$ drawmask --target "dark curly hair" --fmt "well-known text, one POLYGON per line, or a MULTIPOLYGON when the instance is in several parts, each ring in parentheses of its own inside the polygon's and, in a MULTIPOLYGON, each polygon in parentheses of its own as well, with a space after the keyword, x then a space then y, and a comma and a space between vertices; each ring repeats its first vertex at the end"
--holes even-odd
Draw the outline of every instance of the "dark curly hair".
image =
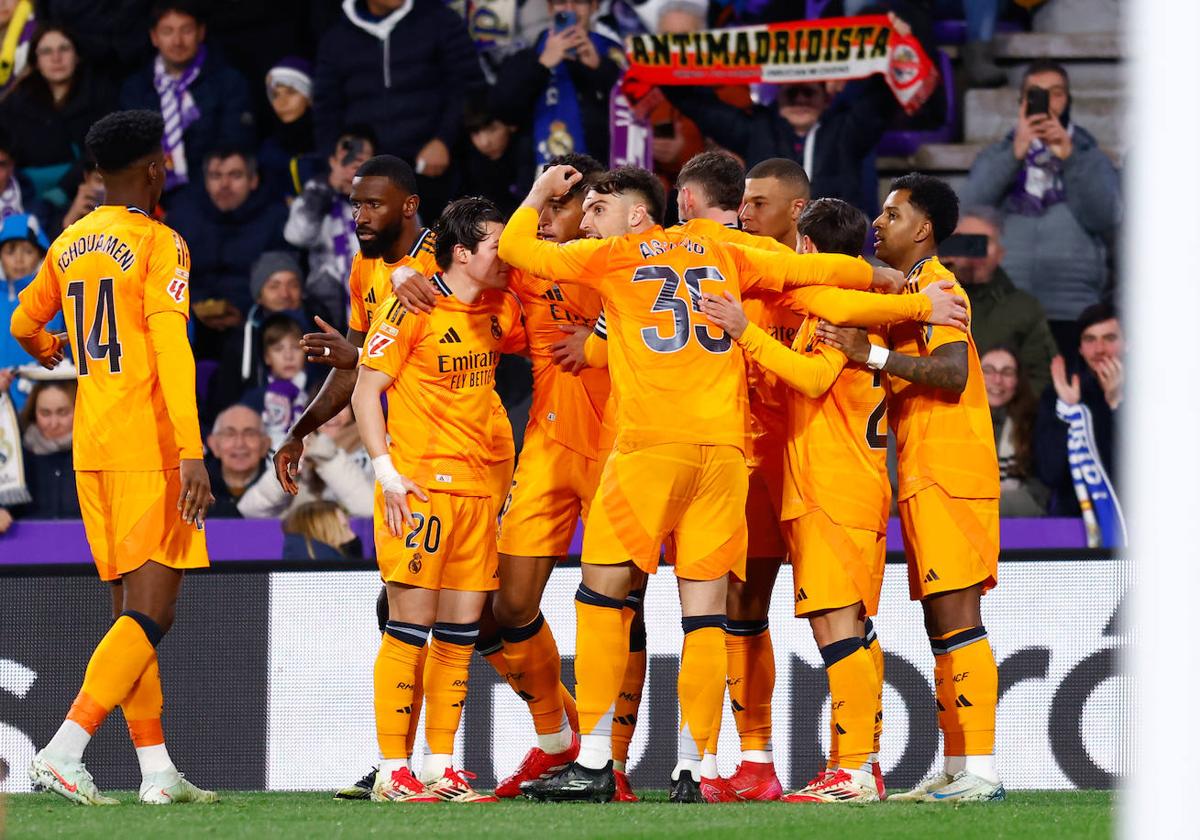
POLYGON ((111 113, 96 121, 87 132, 85 146, 101 171, 113 173, 122 171, 140 159, 155 152, 161 145, 164 127, 163 119, 157 111, 147 110, 126 110, 111 113))
POLYGON ((634 193, 644 201, 649 215, 655 223, 662 224, 665 212, 666 196, 662 183, 653 173, 643 168, 632 166, 623 166, 609 171, 599 176, 590 188, 601 195, 621 195, 634 193))
POLYGON ((439 268, 444 271, 451 265, 454 246, 461 245, 473 253, 487 234, 487 223, 492 222, 504 223, 504 217, 492 201, 481 197, 466 197, 455 200, 446 206, 433 228, 436 235, 435 259, 439 268))
POLYGON ((945 181, 929 175, 913 172, 895 179, 890 186, 890 191, 906 190, 910 193, 909 202, 928 217, 932 225, 935 244, 939 244, 952 234, 957 226, 959 217, 959 203, 957 195, 945 181))

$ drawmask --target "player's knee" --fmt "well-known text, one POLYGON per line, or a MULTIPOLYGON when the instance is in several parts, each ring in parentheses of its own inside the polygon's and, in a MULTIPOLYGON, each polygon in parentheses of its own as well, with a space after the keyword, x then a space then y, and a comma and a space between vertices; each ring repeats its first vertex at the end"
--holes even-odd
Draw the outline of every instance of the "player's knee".
POLYGON ((493 603, 493 610, 496 622, 499 626, 511 628, 524 626, 535 620, 539 612, 540 606, 539 600, 531 596, 535 594, 531 591, 497 591, 493 603))

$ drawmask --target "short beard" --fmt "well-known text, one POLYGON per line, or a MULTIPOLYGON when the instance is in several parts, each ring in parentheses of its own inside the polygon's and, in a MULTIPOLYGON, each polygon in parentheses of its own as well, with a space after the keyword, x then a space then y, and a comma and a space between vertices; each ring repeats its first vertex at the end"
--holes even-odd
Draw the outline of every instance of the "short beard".
POLYGON ((401 228, 397 226, 392 228, 377 230, 374 240, 365 241, 359 240, 360 251, 363 258, 370 259, 382 258, 400 238, 401 228))

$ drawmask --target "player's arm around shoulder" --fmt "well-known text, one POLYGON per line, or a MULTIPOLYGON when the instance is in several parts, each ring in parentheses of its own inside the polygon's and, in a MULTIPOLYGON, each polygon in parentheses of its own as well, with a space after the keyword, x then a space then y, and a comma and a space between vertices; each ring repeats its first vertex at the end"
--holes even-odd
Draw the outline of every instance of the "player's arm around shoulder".
POLYGON ((938 389, 957 396, 965 390, 969 373, 969 356, 967 337, 959 330, 956 338, 951 328, 929 326, 925 328, 931 335, 936 329, 945 331, 946 341, 936 345, 929 345, 929 355, 912 356, 871 343, 868 339, 865 330, 832 326, 823 322, 818 328, 818 335, 822 341, 842 351, 850 360, 914 383, 938 389))

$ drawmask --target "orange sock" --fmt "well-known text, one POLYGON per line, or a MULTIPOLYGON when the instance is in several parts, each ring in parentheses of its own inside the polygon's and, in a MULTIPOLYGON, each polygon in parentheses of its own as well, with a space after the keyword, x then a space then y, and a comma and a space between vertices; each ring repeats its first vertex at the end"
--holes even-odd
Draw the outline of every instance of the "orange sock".
MULTIPOLYGON (((498 635, 490 639, 485 640, 481 639, 476 645, 476 650, 493 668, 500 677, 516 691, 516 688, 508 678, 510 670, 505 657, 502 638, 498 635)), ((561 663, 560 665, 559 700, 570 727, 575 732, 579 731, 578 716, 575 697, 561 681, 561 663)))
POLYGON ((973 627, 953 631, 930 641, 935 657, 935 676, 939 724, 943 730, 945 756, 991 755, 994 751, 996 706, 998 698, 998 670, 984 627, 973 627))
POLYGON ((563 710, 572 731, 579 733, 579 720, 577 706, 575 697, 571 693, 564 684, 560 682, 559 687, 560 702, 562 703, 563 710))
POLYGON ((407 755, 412 756, 415 750, 419 725, 424 698, 424 671, 429 649, 429 645, 423 645, 420 649, 414 671, 414 686, 406 742, 407 755))
MULTIPOLYGON (((863 769, 870 759, 874 729, 876 668, 863 644, 863 638, 855 636, 837 641, 820 648, 828 676, 831 699, 831 743, 836 744, 837 766, 852 769, 863 769)), ((835 766, 831 759, 829 766, 835 766)))
POLYGON ((575 596, 577 620, 576 665, 576 693, 581 739, 580 764, 591 769, 602 769, 612 757, 612 716, 623 680, 629 651, 628 643, 631 617, 623 609, 623 601, 602 595, 581 584, 575 596))
POLYGON ((724 629, 725 619, 724 615, 683 616, 684 640, 678 679, 678 696, 680 707, 680 728, 677 759, 681 762, 700 762, 708 744, 714 718, 719 713, 723 697, 726 666, 724 629))
POLYGON ((161 720, 163 697, 157 657, 155 656, 149 663, 121 705, 134 747, 139 748, 163 744, 165 740, 161 720))
POLYGON ((162 637, 162 631, 155 622, 148 617, 132 611, 125 611, 117 619, 95 649, 88 664, 81 689, 66 718, 77 724, 90 734, 94 734, 110 711, 126 698, 151 661, 156 657, 155 646, 162 637))
POLYGON ((433 627, 429 652, 424 671, 425 705, 425 736, 431 755, 451 756, 466 696, 470 660, 478 634, 478 623, 461 624, 438 622, 433 627))
POLYGON ((410 723, 420 715, 414 707, 414 694, 416 687, 419 661, 423 654, 429 630, 428 626, 392 621, 388 621, 376 661, 374 672, 374 700, 377 736, 382 757, 388 760, 407 759, 410 755, 410 723))
POLYGON ((725 640, 727 655, 729 696, 740 738, 742 751, 771 751, 772 703, 775 680, 775 660, 767 619, 759 621, 744 621, 732 620, 727 622, 725 640))
POLYGON ((561 664, 558 649, 550 628, 540 612, 535 619, 524 627, 500 629, 503 640, 502 650, 513 689, 528 704, 534 723, 535 730, 540 736, 561 732, 564 718, 560 689, 561 664))
POLYGON ((627 761, 630 744, 635 730, 643 692, 647 663, 647 656, 644 641, 640 649, 629 651, 623 679, 615 707, 612 731, 612 748, 614 761, 623 763, 627 761))
POLYGON ((884 666, 884 657, 872 620, 868 617, 865 622, 864 637, 864 642, 875 666, 877 677, 875 685, 877 698, 876 706, 873 746, 873 751, 876 756, 879 754, 883 727, 883 692, 885 675, 884 666))

